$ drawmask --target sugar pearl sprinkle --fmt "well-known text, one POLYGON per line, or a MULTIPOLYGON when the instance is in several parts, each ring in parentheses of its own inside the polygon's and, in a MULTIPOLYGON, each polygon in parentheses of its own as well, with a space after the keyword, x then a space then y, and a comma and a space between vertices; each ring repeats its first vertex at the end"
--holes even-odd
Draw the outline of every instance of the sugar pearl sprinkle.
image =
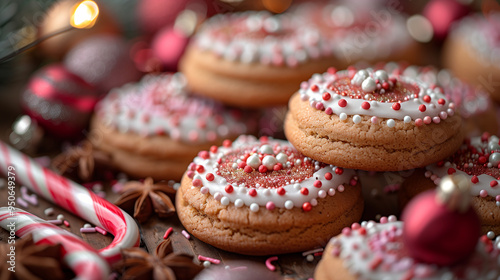
POLYGON ((494 241, 487 238, 480 238, 476 250, 468 263, 450 267, 438 267, 432 264, 419 263, 410 257, 404 248, 403 237, 403 222, 383 217, 380 223, 371 222, 356 223, 342 231, 342 235, 333 238, 329 241, 331 249, 328 253, 343 260, 344 265, 351 273, 362 279, 431 279, 435 280, 450 279, 456 279, 457 275, 461 275, 459 279, 497 279, 500 275, 500 257, 499 240, 494 241), (465 266, 467 272, 476 272, 461 274, 465 266))
POLYGON ((462 174, 467 176, 471 181, 471 195, 485 198, 489 196, 495 198, 496 202, 500 201, 500 171, 499 167, 500 161, 500 139, 496 136, 491 136, 485 132, 482 136, 474 137, 469 139, 465 139, 463 144, 457 152, 446 160, 430 165, 426 167, 426 177, 432 180, 437 184, 441 178, 451 173, 462 174))
POLYGON ((205 51, 209 51, 226 60, 247 63, 260 63, 266 65, 296 67, 309 60, 330 55, 333 48, 329 42, 320 35, 320 31, 308 22, 289 15, 273 15, 267 12, 246 12, 242 13, 222 14, 213 17, 206 21, 197 33, 194 39, 195 45, 205 51))
POLYGON ((335 195, 338 188, 340 194, 348 187, 357 183, 357 178, 353 170, 336 167, 318 162, 302 155, 286 141, 264 137, 258 138, 243 135, 232 143, 207 152, 201 152, 188 167, 188 175, 193 181, 193 188, 199 188, 202 193, 212 196, 223 205, 228 205, 232 203, 237 207, 247 206, 253 212, 265 210, 272 211, 276 208, 292 209, 297 206, 308 212, 321 201, 323 197, 335 195))
POLYGON ((340 120, 345 121, 351 120, 355 124, 361 123, 364 116, 368 116, 371 123, 376 124, 381 121, 391 128, 396 127, 396 119, 408 123, 413 123, 417 126, 433 123, 438 123, 450 116, 454 115, 455 104, 447 100, 440 87, 433 87, 417 79, 411 77, 400 75, 398 70, 391 74, 384 70, 374 70, 370 68, 357 70, 350 66, 347 70, 337 72, 329 71, 321 75, 315 75, 307 82, 303 82, 300 90, 301 100, 306 101, 316 110, 324 110, 325 113, 338 115, 340 120), (328 99, 322 98, 326 95, 328 99), (389 119, 384 121, 381 119, 389 119))
POLYGON ((205 98, 190 96, 187 91, 185 77, 180 73, 175 74, 153 75, 147 75, 139 82, 135 84, 129 84, 111 91, 96 107, 96 113, 103 123, 123 133, 132 132, 143 136, 166 135, 174 140, 195 143, 211 142, 219 138, 226 138, 232 135, 247 134, 253 124, 250 116, 244 116, 240 111, 225 108, 222 104, 205 98))

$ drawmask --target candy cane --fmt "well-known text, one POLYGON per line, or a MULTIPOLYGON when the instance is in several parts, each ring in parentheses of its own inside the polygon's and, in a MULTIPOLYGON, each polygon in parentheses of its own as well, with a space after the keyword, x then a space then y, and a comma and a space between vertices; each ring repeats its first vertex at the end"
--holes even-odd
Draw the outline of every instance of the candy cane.
POLYGON ((74 234, 49 223, 31 214, 20 209, 14 208, 2 207, 0 210, 0 226, 6 229, 15 229, 17 235, 23 237, 32 233, 35 244, 61 244, 64 249, 62 252, 64 261, 74 272, 78 279, 107 279, 110 272, 109 264, 98 254, 98 252, 74 234))
POLYGON ((47 169, 42 167, 32 159, 0 141, 0 167, 6 176, 9 172, 8 167, 12 165, 14 170, 10 170, 10 172, 15 174, 15 179, 25 185, 32 191, 52 202, 62 207, 94 225, 104 228, 114 236, 112 243, 98 252, 111 264, 121 259, 120 249, 139 245, 140 238, 137 225, 132 217, 113 204, 101 198, 82 186, 72 181, 58 175, 47 169))

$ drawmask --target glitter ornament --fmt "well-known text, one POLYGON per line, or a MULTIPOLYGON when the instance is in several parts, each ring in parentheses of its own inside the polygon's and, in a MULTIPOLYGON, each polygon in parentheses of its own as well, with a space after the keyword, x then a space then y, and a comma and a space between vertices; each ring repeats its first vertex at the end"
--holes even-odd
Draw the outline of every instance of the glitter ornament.
POLYGON ((446 266, 454 264, 470 256, 475 249, 480 235, 480 222, 476 213, 470 205, 470 181, 464 176, 456 176, 443 177, 438 189, 425 192, 413 199, 405 209, 402 215, 402 219, 405 223, 403 233, 404 243, 412 257, 421 262, 435 264, 439 266, 446 266))
POLYGON ((48 132, 62 138, 74 138, 78 137, 87 125, 95 105, 98 100, 97 92, 94 88, 79 77, 71 73, 60 64, 54 64, 41 69, 33 75, 22 95, 22 105, 27 114, 48 132))

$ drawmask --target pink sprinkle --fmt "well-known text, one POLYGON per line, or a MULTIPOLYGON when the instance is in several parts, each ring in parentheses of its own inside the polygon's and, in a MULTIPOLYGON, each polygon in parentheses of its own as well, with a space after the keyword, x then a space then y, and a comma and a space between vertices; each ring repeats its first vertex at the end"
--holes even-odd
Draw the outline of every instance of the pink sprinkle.
POLYGON ((453 102, 449 104, 449 108, 451 109, 455 109, 455 105, 453 102))
POLYGON ((488 196, 488 192, 485 190, 481 190, 480 192, 480 196, 483 197, 483 198, 488 196))
POLYGON ((440 117, 435 117, 431 120, 433 120, 433 122, 437 124, 440 123, 441 120, 440 117))
POLYGON ((380 219, 380 223, 383 224, 387 223, 388 222, 388 218, 384 216, 385 217, 381 217, 380 219))
POLYGON ((94 228, 81 228, 80 231, 82 233, 95 233, 96 231, 96 229, 94 228))
POLYGON ((318 102, 317 104, 316 102, 315 108, 318 110, 323 110, 324 109, 324 105, 320 102, 318 102))
POLYGON ((96 231, 103 235, 107 235, 107 231, 102 228, 98 226, 96 226, 95 229, 96 231))
POLYGON ((26 208, 29 206, 27 202, 23 199, 20 197, 17 198, 17 203, 23 207, 26 208))
POLYGON ((359 223, 354 223, 351 225, 351 229, 354 230, 356 230, 360 228, 361 227, 359 223))
POLYGON ((271 211, 272 210, 276 209, 275 208, 275 204, 271 201, 270 201, 266 203, 266 209, 271 211))
POLYGON ((339 185, 337 188, 337 189, 339 192, 343 192, 345 188, 343 185, 339 185))
POLYGON ((202 255, 198 255, 198 260, 201 261, 208 261, 214 264, 220 264, 221 261, 217 259, 212 258, 203 256, 202 255))
POLYGON ((424 117, 424 120, 423 120, 425 124, 429 124, 433 121, 432 120, 430 116, 428 116, 424 117))
POLYGON ((374 124, 377 124, 378 122, 378 117, 374 116, 371 118, 371 122, 374 124))
POLYGON ((60 220, 47 220, 47 222, 51 224, 58 225, 62 224, 62 221, 60 220))
POLYGON ((325 113, 328 115, 332 115, 333 114, 333 110, 329 107, 327 109, 326 107, 325 113))
POLYGON ((500 201, 500 195, 498 195, 494 198, 496 198, 496 201, 500 201))
POLYGON ((173 232, 173 228, 171 227, 169 227, 166 231, 163 237, 163 239, 167 239, 172 232, 173 232))
POLYGON ((446 120, 448 116, 448 114, 444 111, 443 111, 439 113, 440 118, 444 120, 446 120))
POLYGON ((349 227, 345 227, 342 231, 342 234, 346 236, 350 236, 351 232, 351 229, 349 227))
POLYGON ((277 261, 278 259, 277 255, 272 257, 268 258, 265 262, 266 267, 271 271, 275 271, 276 269, 276 267, 270 263, 273 261, 277 261))
POLYGON ((194 171, 189 170, 188 172, 187 170, 187 174, 188 178, 192 179, 193 178, 195 174, 194 171))
POLYGON ((123 189, 123 184, 119 182, 115 183, 112 187, 112 192, 115 193, 120 193, 123 189))
POLYGON ((423 124, 423 120, 421 118, 417 118, 415 121, 415 125, 418 127, 422 126, 423 124))
POLYGON ((205 194, 207 194, 209 191, 210 190, 206 187, 202 187, 200 190, 200 193, 205 194))
POLYGON ((68 221, 67 220, 63 220, 65 221, 63 222, 66 227, 70 227, 70 225, 68 221))
POLYGON ((28 195, 25 197, 24 198, 26 201, 35 206, 39 205, 38 204, 38 200, 36 194, 31 194, 33 195, 28 195))
POLYGON ((234 267, 229 269, 229 270, 234 271, 238 271, 247 270, 248 267, 244 266, 237 266, 239 267, 234 267))
POLYGON ((184 230, 181 231, 183 232, 181 232, 184 237, 189 240, 190 239, 190 235, 184 230))
POLYGON ((350 180, 350 184, 351 186, 355 186, 357 184, 357 180, 353 178, 353 179, 350 180))

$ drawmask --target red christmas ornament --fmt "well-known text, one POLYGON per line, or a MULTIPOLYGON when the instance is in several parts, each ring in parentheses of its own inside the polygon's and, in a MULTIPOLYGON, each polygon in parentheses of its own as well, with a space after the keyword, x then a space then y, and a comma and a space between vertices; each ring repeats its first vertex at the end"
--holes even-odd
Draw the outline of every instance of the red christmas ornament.
POLYGON ((98 100, 97 92, 94 88, 79 77, 71 73, 60 64, 55 64, 43 68, 37 71, 31 78, 26 89, 22 95, 22 105, 27 114, 48 132, 62 138, 76 138, 82 135, 82 131, 86 128, 94 107, 98 100))
POLYGON ((442 179, 439 187, 435 190, 428 191, 418 196, 410 202, 403 212, 402 217, 404 224, 403 236, 405 245, 408 249, 409 254, 417 261, 444 266, 454 264, 468 257, 474 251, 480 235, 480 222, 478 216, 470 205, 470 183, 468 179, 462 176, 449 176, 442 179))
POLYGON ((434 34, 437 39, 442 40, 447 36, 451 27, 452 23, 468 14, 470 10, 468 7, 456 0, 432 0, 426 5, 424 9, 423 14, 430 22, 434 30, 434 34))
POLYGON ((152 43, 152 48, 154 56, 161 62, 167 71, 176 71, 178 63, 181 57, 184 52, 189 41, 190 37, 179 30, 171 27, 166 27, 157 33, 152 43))

